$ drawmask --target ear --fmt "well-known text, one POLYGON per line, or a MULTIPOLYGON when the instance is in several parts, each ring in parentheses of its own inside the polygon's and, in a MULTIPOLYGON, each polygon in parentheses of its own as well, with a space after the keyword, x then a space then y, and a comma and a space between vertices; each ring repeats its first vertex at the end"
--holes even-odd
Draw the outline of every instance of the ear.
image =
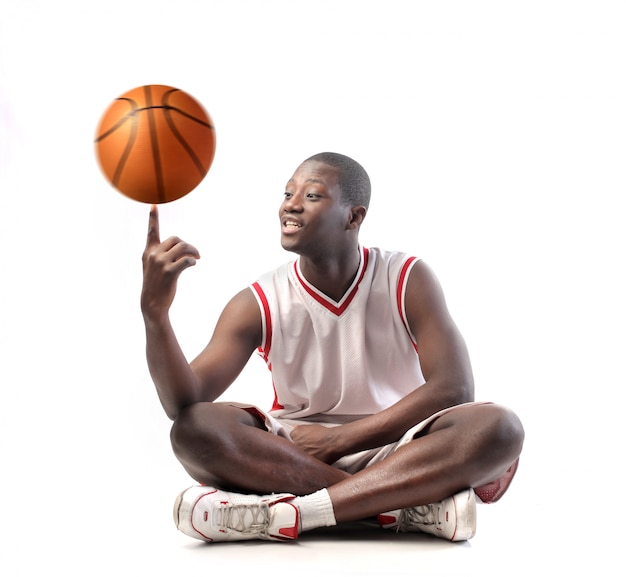
POLYGON ((350 215, 350 220, 348 226, 349 229, 359 228, 363 221, 367 213, 367 209, 363 206, 356 206, 351 208, 350 215))

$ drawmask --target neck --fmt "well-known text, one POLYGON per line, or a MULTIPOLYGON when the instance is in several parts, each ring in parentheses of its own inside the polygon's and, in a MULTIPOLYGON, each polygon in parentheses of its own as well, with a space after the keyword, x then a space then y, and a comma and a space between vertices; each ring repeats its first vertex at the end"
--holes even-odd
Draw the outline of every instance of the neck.
POLYGON ((361 251, 358 246, 347 252, 335 255, 331 258, 316 258, 300 256, 300 269, 307 281, 336 302, 340 301, 352 284, 359 268, 361 257, 361 251))

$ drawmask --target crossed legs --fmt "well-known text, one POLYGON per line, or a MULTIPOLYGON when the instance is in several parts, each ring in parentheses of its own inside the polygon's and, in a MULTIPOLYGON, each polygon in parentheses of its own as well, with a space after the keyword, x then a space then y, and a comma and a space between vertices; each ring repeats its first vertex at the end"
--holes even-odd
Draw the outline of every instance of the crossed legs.
POLYGON ((357 521, 387 511, 440 501, 468 487, 478 487, 496 479, 516 460, 521 452, 524 434, 522 426, 516 415, 507 409, 495 404, 473 405, 453 410, 435 419, 414 439, 383 460, 352 475, 320 461, 306 453, 289 440, 267 432, 261 420, 240 408, 218 403, 198 403, 183 410, 174 423, 171 436, 174 452, 188 473, 200 483, 237 491, 264 494, 286 492, 302 496, 326 487, 332 502, 337 522, 357 521))

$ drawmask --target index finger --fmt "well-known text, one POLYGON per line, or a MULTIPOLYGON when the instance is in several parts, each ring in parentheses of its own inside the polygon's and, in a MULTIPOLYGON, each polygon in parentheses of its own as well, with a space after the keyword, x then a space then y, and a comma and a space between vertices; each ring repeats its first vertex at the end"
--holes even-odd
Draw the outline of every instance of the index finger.
POLYGON ((149 246, 153 244, 160 244, 160 234, 159 225, 158 210, 157 205, 153 204, 150 209, 149 218, 149 224, 147 238, 147 242, 146 246, 149 246))

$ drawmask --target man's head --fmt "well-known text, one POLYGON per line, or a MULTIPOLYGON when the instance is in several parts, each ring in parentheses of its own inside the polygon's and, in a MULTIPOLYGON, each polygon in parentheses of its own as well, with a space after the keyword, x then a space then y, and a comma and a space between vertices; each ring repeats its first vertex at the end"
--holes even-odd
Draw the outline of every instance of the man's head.
POLYGON ((303 162, 303 164, 309 162, 320 162, 331 166, 337 170, 338 182, 342 192, 342 197, 345 203, 354 206, 363 206, 367 209, 369 205, 371 193, 371 185, 369 177, 364 168, 357 162, 349 157, 338 153, 330 152, 321 152, 310 157, 303 162))
POLYGON ((368 175, 360 165, 348 157, 339 154, 326 152, 315 155, 302 162, 287 183, 282 204, 279 210, 281 225, 281 241, 283 248, 306 256, 339 254, 345 251, 350 252, 358 245, 358 235, 360 226, 366 214, 370 196, 370 183, 368 175))

